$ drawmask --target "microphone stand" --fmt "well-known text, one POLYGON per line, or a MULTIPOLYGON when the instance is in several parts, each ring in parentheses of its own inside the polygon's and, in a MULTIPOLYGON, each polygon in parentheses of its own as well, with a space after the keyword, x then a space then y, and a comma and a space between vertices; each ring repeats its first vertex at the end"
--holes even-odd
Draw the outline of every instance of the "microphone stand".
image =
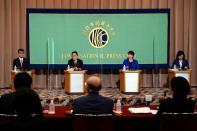
POLYGON ((155 37, 153 37, 153 63, 154 67, 152 71, 153 76, 152 81, 153 88, 155 88, 156 92, 159 86, 159 75, 158 77, 159 73, 159 69, 158 66, 155 62, 155 37))

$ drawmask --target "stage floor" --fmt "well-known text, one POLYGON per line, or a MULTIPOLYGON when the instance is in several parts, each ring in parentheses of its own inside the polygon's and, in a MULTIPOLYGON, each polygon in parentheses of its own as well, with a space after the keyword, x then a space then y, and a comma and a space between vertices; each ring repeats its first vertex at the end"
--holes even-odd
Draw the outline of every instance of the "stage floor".
MULTIPOLYGON (((172 97, 172 95, 169 89, 170 88, 140 88, 140 92, 136 94, 125 94, 120 92, 118 88, 114 88, 106 87, 100 91, 100 94, 104 96, 109 97, 115 100, 116 99, 119 97, 121 97, 126 101, 125 103, 135 104, 136 102, 140 100, 142 102, 144 101, 145 95, 152 95, 153 97, 153 99, 152 104, 156 104, 155 105, 159 104, 159 100, 163 98, 164 98, 164 92, 166 92, 166 97, 172 97), (136 101, 131 101, 134 100, 136 101)), ((56 89, 49 90, 45 89, 34 88, 34 89, 39 95, 41 99, 42 100, 46 100, 52 98, 57 98, 62 101, 68 98, 71 99, 79 97, 83 95, 84 94, 66 94, 64 90, 60 88, 56 89)), ((197 87, 193 87, 192 86, 190 95, 187 97, 191 97, 196 100, 197 98, 197 87)), ((11 89, 0 89, 0 95, 11 92, 11 89)))

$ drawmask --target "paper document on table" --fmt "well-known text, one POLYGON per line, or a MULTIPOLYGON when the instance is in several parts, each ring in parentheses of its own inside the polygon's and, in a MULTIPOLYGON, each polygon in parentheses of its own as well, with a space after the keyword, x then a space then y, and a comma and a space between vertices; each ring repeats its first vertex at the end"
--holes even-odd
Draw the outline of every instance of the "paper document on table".
POLYGON ((152 113, 150 108, 148 107, 139 107, 137 108, 128 108, 129 112, 132 113, 152 113))
POLYGON ((157 114, 158 110, 151 110, 152 115, 153 114, 157 114))

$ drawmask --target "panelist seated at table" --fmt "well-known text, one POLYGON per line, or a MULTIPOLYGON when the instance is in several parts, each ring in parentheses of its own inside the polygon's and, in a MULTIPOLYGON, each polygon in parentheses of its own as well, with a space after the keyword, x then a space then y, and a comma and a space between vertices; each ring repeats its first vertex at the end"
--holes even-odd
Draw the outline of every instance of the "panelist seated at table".
POLYGON ((122 65, 124 69, 125 66, 126 70, 134 70, 139 69, 139 65, 137 60, 135 59, 134 58, 135 54, 134 51, 129 51, 127 57, 123 62, 123 65, 122 65))
POLYGON ((13 71, 15 69, 23 71, 26 70, 28 70, 28 62, 26 58, 24 56, 24 49, 20 48, 19 50, 18 48, 18 58, 15 58, 13 61, 13 71))
POLYGON ((78 52, 77 51, 73 51, 71 54, 71 58, 72 59, 68 60, 68 65, 69 67, 74 69, 75 70, 82 70, 83 65, 83 61, 80 59, 78 59, 78 52))
POLYGON ((174 60, 172 65, 171 68, 174 69, 186 70, 189 69, 189 64, 188 60, 185 59, 185 53, 181 50, 177 52, 176 59, 174 60))
POLYGON ((99 90, 101 90, 101 82, 100 78, 99 78, 95 76, 91 76, 93 77, 88 78, 86 82, 87 85, 86 86, 88 94, 88 95, 80 97, 74 100, 73 105, 73 114, 112 114, 113 112, 113 100, 109 98, 102 96, 99 94, 99 90))
POLYGON ((195 103, 192 99, 188 99, 187 96, 189 94, 190 90, 190 86, 187 80, 183 77, 174 77, 171 81, 171 86, 173 93, 173 98, 169 98, 165 100, 161 101, 158 112, 158 114, 167 113, 193 113, 195 110, 195 103))

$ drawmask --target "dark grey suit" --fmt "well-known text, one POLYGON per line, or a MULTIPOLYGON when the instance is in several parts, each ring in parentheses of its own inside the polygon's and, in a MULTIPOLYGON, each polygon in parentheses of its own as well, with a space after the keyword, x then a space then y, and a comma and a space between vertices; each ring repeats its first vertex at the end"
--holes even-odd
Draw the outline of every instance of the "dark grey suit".
POLYGON ((90 93, 86 96, 83 96, 75 100, 74 99, 73 108, 73 114, 112 114, 113 112, 113 100, 109 99, 111 98, 104 97, 100 95, 97 93, 90 93))

